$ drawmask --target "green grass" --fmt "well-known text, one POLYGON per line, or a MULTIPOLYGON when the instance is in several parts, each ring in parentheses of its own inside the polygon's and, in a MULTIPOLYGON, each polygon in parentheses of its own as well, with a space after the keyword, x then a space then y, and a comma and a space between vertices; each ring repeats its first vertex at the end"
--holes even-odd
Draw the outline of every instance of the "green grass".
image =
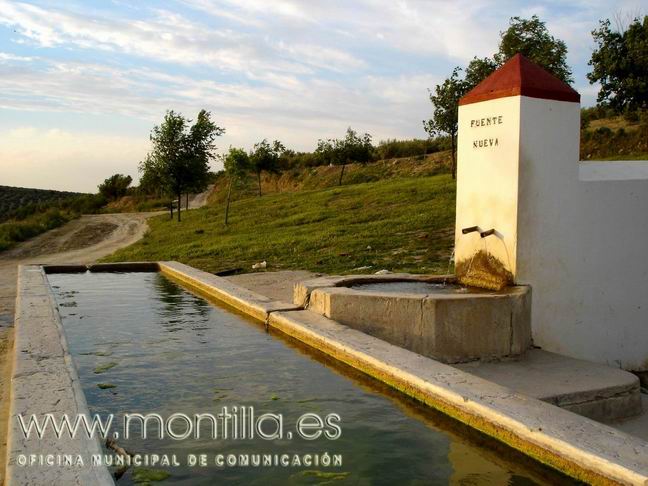
POLYGON ((251 264, 265 260, 269 270, 300 269, 330 273, 349 273, 358 267, 371 266, 366 272, 374 272, 381 269, 414 272, 445 272, 452 245, 455 205, 455 184, 447 174, 427 177, 392 179, 325 189, 267 195, 239 200, 232 203, 229 226, 224 227, 224 204, 218 202, 211 206, 184 213, 182 222, 172 221, 166 215, 149 219, 150 230, 141 241, 110 256, 104 261, 130 261, 175 260, 212 272, 235 268, 251 271, 251 264))
POLYGON ((590 121, 587 130, 593 131, 602 127, 606 127, 615 130, 622 128, 626 130, 632 130, 638 128, 638 122, 634 123, 627 121, 623 116, 620 115, 611 117, 599 119, 590 121))
MULTIPOLYGON (((427 155, 423 155, 398 159, 380 160, 364 165, 356 163, 348 164, 345 169, 342 186, 373 182, 387 179, 423 177, 450 173, 450 150, 427 155)), ((296 192, 334 188, 339 186, 341 166, 316 166, 312 167, 298 167, 285 170, 276 174, 264 172, 261 177, 262 183, 262 191, 263 195, 284 192, 296 192)), ((232 193, 232 197, 237 200, 257 196, 258 192, 257 177, 252 175, 239 182, 232 193)), ((210 196, 210 202, 216 203, 225 201, 228 193, 229 180, 225 173, 220 172, 214 179, 215 188, 210 196)))

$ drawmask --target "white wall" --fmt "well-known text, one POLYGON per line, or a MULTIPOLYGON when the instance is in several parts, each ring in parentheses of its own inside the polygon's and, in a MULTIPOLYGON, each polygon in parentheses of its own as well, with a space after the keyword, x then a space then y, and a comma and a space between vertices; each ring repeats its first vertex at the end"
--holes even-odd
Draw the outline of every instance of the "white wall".
MULTIPOLYGON (((508 166, 509 173, 503 174, 486 159, 459 160, 458 212, 472 201, 483 206, 458 217, 457 227, 468 225, 466 220, 488 211, 498 211, 502 206, 490 203, 479 194, 479 187, 488 188, 492 179, 509 188, 518 187, 517 220, 513 231, 517 235, 509 235, 511 209, 507 207, 503 214, 489 221, 508 227, 503 236, 506 246, 517 245, 514 269, 516 282, 533 286, 532 321, 534 343, 548 350, 631 370, 648 370, 648 162, 602 163, 591 162, 579 164, 580 107, 578 103, 552 101, 518 96, 507 99, 511 105, 519 101, 519 169, 508 166), (476 161, 485 166, 475 172, 465 169, 474 168, 476 161), (469 198, 463 190, 468 188, 474 193, 469 198)), ((464 147, 472 135, 463 128, 462 118, 474 112, 504 107, 501 99, 460 107, 459 147, 464 147)), ((457 234, 458 248, 466 250, 467 240, 457 234)), ((509 159, 510 153, 501 153, 499 157, 509 159)))
POLYGON ((648 179, 648 161, 637 161, 614 161, 610 162, 596 161, 582 161, 579 165, 579 179, 582 181, 597 181, 612 180, 616 181, 639 180, 648 179))
POLYGON ((579 163, 579 104, 535 99, 523 97, 521 108, 521 152, 518 268, 517 281, 533 285, 532 323, 535 343, 546 349, 631 370, 648 370, 648 178, 640 178, 648 163, 635 163, 629 169, 626 162, 616 166, 611 163, 579 163))

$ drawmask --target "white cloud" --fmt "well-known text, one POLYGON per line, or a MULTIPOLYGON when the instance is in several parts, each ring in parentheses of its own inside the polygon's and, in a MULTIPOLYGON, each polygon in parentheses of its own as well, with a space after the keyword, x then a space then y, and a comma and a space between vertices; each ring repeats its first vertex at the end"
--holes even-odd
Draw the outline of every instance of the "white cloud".
POLYGON ((366 66, 365 62, 340 49, 328 48, 313 44, 305 44, 289 45, 282 41, 278 45, 279 50, 294 59, 298 59, 302 62, 319 69, 328 69, 340 72, 362 68, 366 66))
POLYGON ((279 33, 293 41, 305 35, 316 37, 326 43, 351 40, 365 46, 376 40, 382 48, 420 54, 439 54, 462 60, 469 60, 475 55, 489 55, 495 45, 501 22, 501 10, 497 9, 498 2, 491 0, 477 2, 470 0, 457 0, 450 2, 444 0, 418 1, 361 0, 352 2, 332 2, 328 0, 312 0, 305 2, 294 0, 277 1, 255 0, 187 0, 187 4, 215 17, 224 17, 226 11, 228 18, 248 25, 251 17, 267 31, 279 33))
POLYGON ((157 9, 144 19, 115 18, 107 17, 99 18, 58 10, 51 10, 27 4, 0 0, 0 23, 16 28, 20 34, 42 47, 68 46, 121 53, 179 65, 207 65, 219 70, 243 73, 268 72, 302 74, 310 72, 303 64, 319 68, 340 70, 346 67, 362 65, 361 61, 353 58, 351 54, 339 50, 316 45, 294 45, 287 49, 281 42, 275 43, 259 37, 224 28, 217 28, 190 21, 180 14, 157 9), (314 52, 310 57, 307 52, 314 52))
POLYGON ((32 57, 23 56, 19 56, 14 54, 4 52, 0 52, 0 63, 15 62, 30 62, 35 59, 32 57))
POLYGON ((174 75, 145 68, 122 69, 94 64, 55 62, 40 68, 0 69, 3 90, 0 96, 0 107, 13 109, 46 110, 65 112, 109 114, 113 113, 145 119, 152 123, 158 121, 166 109, 173 108, 190 115, 202 108, 211 110, 217 120, 228 120, 238 125, 256 118, 255 129, 250 129, 245 139, 239 139, 235 142, 248 146, 279 126, 284 126, 291 135, 285 141, 302 149, 311 149, 328 125, 340 131, 350 125, 376 127, 376 136, 423 136, 419 121, 429 113, 426 88, 438 81, 437 76, 362 76, 352 83, 318 79, 278 78, 260 86, 243 83, 225 83, 207 79, 197 79, 184 75, 174 75), (306 125, 312 127, 311 137, 297 138, 291 128, 306 125))
POLYGON ((2 127, 10 126, 5 115, 20 111, 21 120, 37 119, 45 112, 60 114, 59 131, 0 132, 0 155, 20 160, 22 169, 11 169, 15 177, 22 171, 28 179, 43 160, 63 170, 67 159, 75 183, 91 191, 99 181, 97 173, 79 170, 83 163, 118 167, 134 169, 148 142, 145 132, 136 137, 125 130, 119 141, 101 133, 100 117, 87 117, 91 135, 66 127, 66 118, 98 114, 131 119, 146 127, 160 121, 166 109, 172 108, 190 116, 203 108, 211 110, 216 121, 228 129, 218 145, 226 147, 231 144, 248 148, 261 138, 278 138, 294 149, 311 150, 318 139, 342 135, 347 126, 372 133, 374 139, 425 136, 420 122, 432 112, 426 90, 442 80, 454 65, 463 64, 474 56, 491 55, 496 49, 500 31, 506 28, 509 16, 539 14, 554 35, 565 40, 585 104, 592 101, 596 90, 583 78, 592 45, 589 31, 596 27, 598 18, 612 17, 617 10, 634 8, 638 0, 619 0, 613 4, 589 0, 578 0, 568 5, 552 0, 522 4, 508 0, 409 0, 359 0, 352 2, 324 0, 175 0, 160 8, 161 2, 101 2, 92 8, 81 2, 21 2, 0 0, 0 29, 8 31, 11 39, 0 48, 0 109, 4 109, 2 127), (28 137, 19 133, 37 136, 43 149, 29 147, 28 137), (70 153, 75 144, 85 147, 80 153, 70 153), (28 146, 21 152, 19 142, 28 146), (96 141, 94 153, 88 149, 96 141))
MULTIPOLYGON (((271 1, 263 0, 224 0, 229 7, 241 10, 251 14, 266 14, 275 15, 293 20, 310 21, 314 20, 307 11, 315 2, 298 2, 287 0, 275 0, 271 1)), ((209 10, 220 2, 207 1, 202 0, 203 8, 209 10)))

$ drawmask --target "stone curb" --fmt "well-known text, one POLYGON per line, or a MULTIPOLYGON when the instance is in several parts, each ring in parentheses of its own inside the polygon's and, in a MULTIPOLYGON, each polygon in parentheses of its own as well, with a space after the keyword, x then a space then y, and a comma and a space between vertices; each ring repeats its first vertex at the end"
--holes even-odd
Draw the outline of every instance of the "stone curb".
POLYGON ((158 262, 159 269, 163 274, 173 277, 181 282, 221 301, 255 318, 265 322, 271 312, 286 310, 300 310, 299 305, 272 300, 266 297, 239 286, 225 279, 177 262, 158 262))
POLYGON ((428 275, 424 274, 416 275, 404 273, 393 273, 384 275, 376 275, 374 274, 364 275, 325 276, 312 278, 298 283, 294 286, 293 299, 294 303, 303 307, 307 307, 311 293, 318 289, 334 287, 348 287, 353 285, 357 285, 373 283, 386 283, 416 281, 422 281, 432 283, 438 283, 447 282, 452 283, 456 281, 455 275, 428 275))
POLYGON ((26 439, 16 418, 20 413, 27 422, 32 413, 42 420, 47 413, 52 413, 57 420, 65 413, 73 420, 80 414, 91 417, 67 343, 56 305, 53 299, 43 268, 37 265, 20 265, 18 273, 18 293, 15 318, 15 347, 11 385, 12 385, 7 446, 7 484, 12 485, 34 484, 115 485, 107 467, 94 467, 87 463, 91 455, 103 453, 98 436, 91 440, 83 434, 73 439, 63 434, 59 440, 51 432, 41 439, 34 436, 26 439), (52 466, 40 465, 22 466, 16 463, 16 458, 20 455, 41 454, 83 456, 84 466, 52 466))

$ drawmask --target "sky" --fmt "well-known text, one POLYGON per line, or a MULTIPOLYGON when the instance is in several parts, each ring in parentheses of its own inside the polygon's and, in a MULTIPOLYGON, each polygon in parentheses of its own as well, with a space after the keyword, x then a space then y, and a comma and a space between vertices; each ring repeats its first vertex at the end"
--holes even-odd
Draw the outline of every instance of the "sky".
POLYGON ((170 108, 192 119, 203 108, 210 111, 214 120, 227 131, 217 142, 221 153, 231 145, 248 149, 263 138, 280 140, 293 150, 312 151, 319 139, 343 136, 347 126, 372 135, 375 142, 390 138, 425 138, 421 120, 429 118, 432 110, 427 91, 448 76, 454 66, 464 66, 475 56, 491 56, 497 49, 500 31, 507 29, 509 17, 539 15, 552 35, 567 42, 569 64, 584 106, 595 104, 597 89, 586 80, 593 44, 591 33, 601 19, 640 14, 641 0, 574 1, 444 0, 409 1, 389 0, 175 0, 150 1, 98 0, 14 1, 0 0, 0 185, 94 192, 99 182, 117 172, 137 177, 137 165, 150 149, 149 132, 170 108))

